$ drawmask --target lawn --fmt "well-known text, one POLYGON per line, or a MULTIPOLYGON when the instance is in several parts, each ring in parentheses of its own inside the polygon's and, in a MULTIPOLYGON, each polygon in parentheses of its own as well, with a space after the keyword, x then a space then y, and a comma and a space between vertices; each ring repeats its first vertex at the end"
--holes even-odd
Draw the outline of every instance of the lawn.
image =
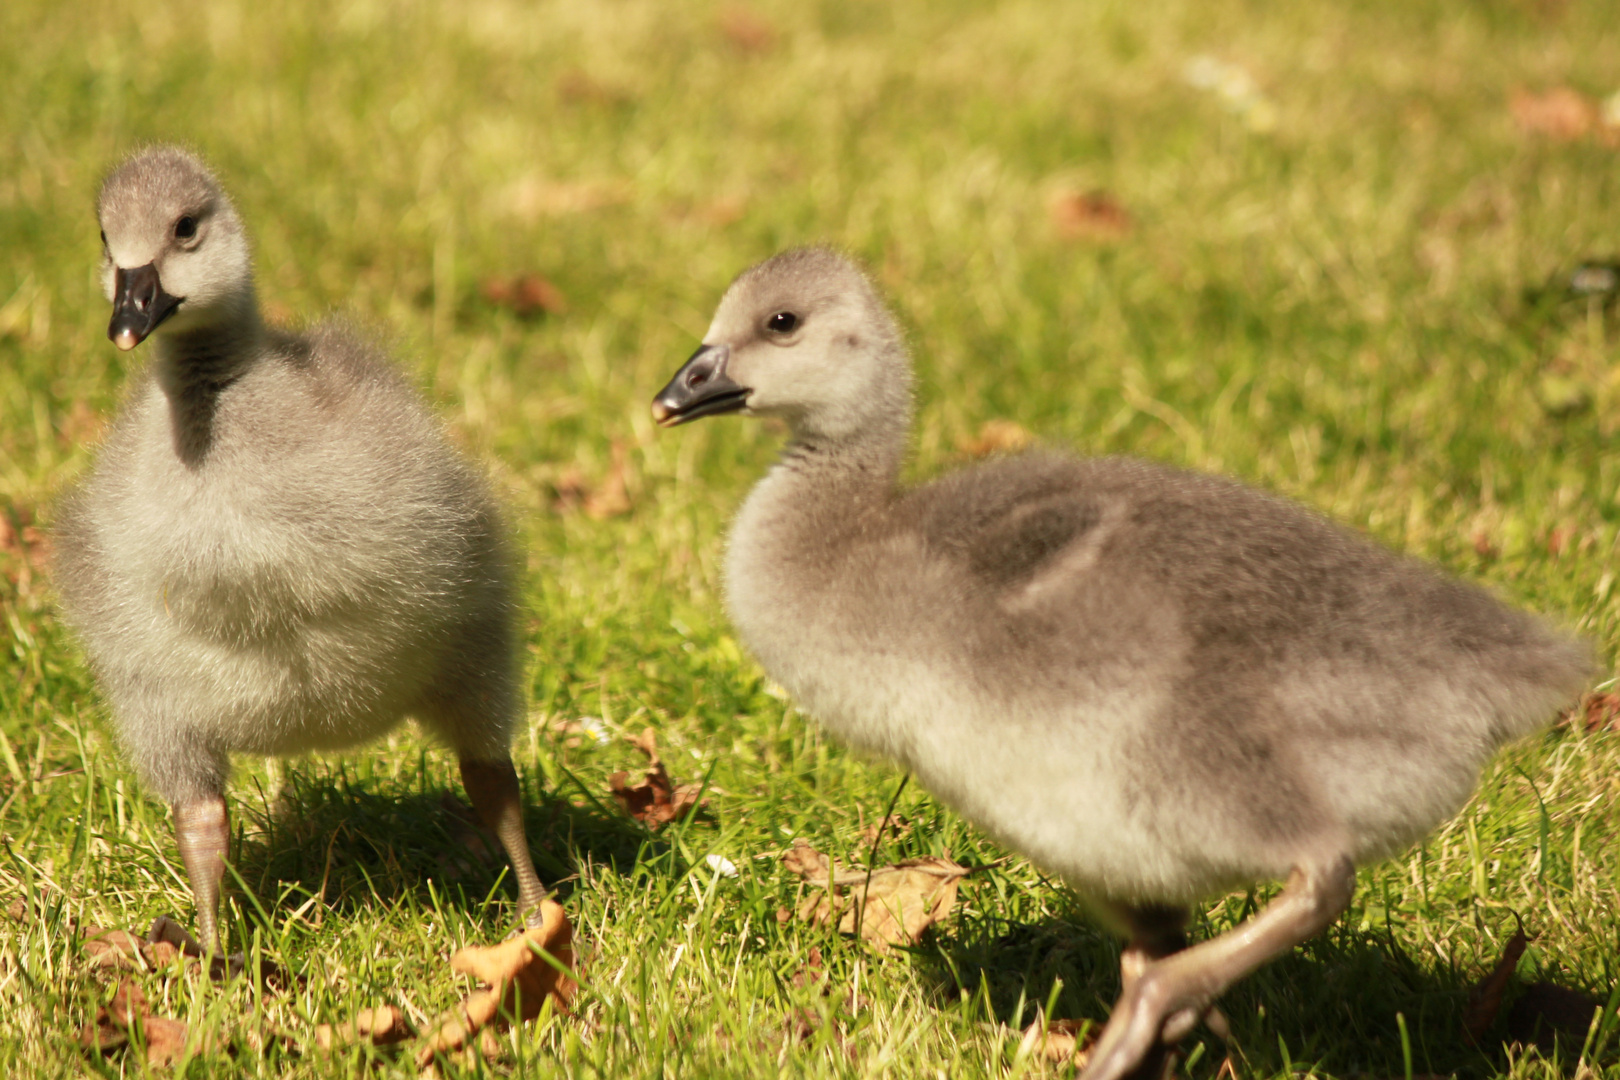
MULTIPOLYGON (((462 446, 489 470, 526 554, 528 728, 516 741, 532 845, 588 950, 578 1008, 503 1035, 497 1054, 444 1063, 446 1075, 1003 1077, 1072 1071, 1017 1052, 1035 1010, 1101 1021, 1118 990, 1118 942, 1089 924, 1077 899, 909 785, 877 860, 947 854, 973 868, 954 913, 914 947, 883 954, 789 917, 804 888, 779 860, 796 838, 862 867, 901 774, 830 743, 764 677, 731 634, 719 598, 719 565, 728 516, 776 452, 780 431, 721 420, 660 432, 647 413, 651 395, 694 347, 731 275, 788 244, 829 241, 862 257, 891 297, 917 355, 920 389, 914 475, 927 478, 968 460, 991 420, 1083 454, 1128 453, 1229 474, 1294 498, 1591 635, 1612 670, 1619 634, 1620 325, 1614 300, 1569 294, 1576 266, 1620 252, 1620 196, 1619 99, 1620 18, 1601 0, 1334 3, 753 0, 748 4, 173 0, 162 4, 10 0, 0 7, 0 634, 0 903, 29 899, 28 917, 0 922, 0 1075, 140 1074, 138 1054, 85 1055, 76 1039, 118 977, 87 962, 81 930, 193 918, 167 815, 123 760, 80 651, 55 615, 47 538, 53 500, 92 460, 98 430, 148 351, 119 354, 106 339, 93 195, 106 169, 143 142, 183 141, 213 162, 249 224, 265 309, 293 325, 339 312, 386 340, 462 446), (703 814, 655 832, 622 814, 607 779, 642 762, 626 738, 649 726, 677 780, 710 785, 703 814)), ((1620 731, 1601 710, 1501 754, 1470 805, 1418 848, 1362 871, 1356 905, 1329 933, 1234 988, 1231 1046, 1200 1030, 1186 1045, 1190 1077, 1239 1076, 1572 1075, 1585 1032, 1551 1050, 1509 1049, 1511 1006, 1549 982, 1607 1001, 1586 1074, 1620 1078, 1620 731), (1520 918, 1531 938, 1497 1022, 1477 1046, 1463 1036, 1468 990, 1500 956, 1520 918)), ((466 991, 447 956, 512 929, 515 891, 444 804, 461 793, 453 759, 409 730, 352 756, 238 763, 231 790, 239 857, 225 920, 230 941, 302 978, 291 990, 138 974, 155 1012, 190 1022, 198 1049, 186 1075, 351 1076, 373 1056, 379 1075, 414 1076, 411 1054, 315 1050, 312 1029, 386 1002, 420 1025, 466 991)), ((1227 929, 1275 887, 1209 899, 1196 933, 1227 929)))

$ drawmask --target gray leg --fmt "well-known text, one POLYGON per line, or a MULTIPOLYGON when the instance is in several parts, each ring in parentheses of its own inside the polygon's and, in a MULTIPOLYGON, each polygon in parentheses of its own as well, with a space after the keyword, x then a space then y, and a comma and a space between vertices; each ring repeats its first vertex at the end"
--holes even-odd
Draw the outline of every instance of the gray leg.
POLYGON ((228 812, 223 795, 213 795, 174 804, 174 811, 178 846, 193 892, 202 947, 209 954, 219 954, 218 908, 230 836, 228 812))
MULTIPOLYGON (((1122 1000, 1132 989, 1152 963, 1187 948, 1184 929, 1190 915, 1186 908, 1163 905, 1142 905, 1117 908, 1118 913, 1130 928, 1130 938, 1121 955, 1122 1000)), ((1173 1075, 1175 1056, 1167 1043, 1160 1041, 1154 1043, 1128 1075, 1134 1080, 1166 1080, 1173 1075)))
POLYGON ((1348 907, 1354 889, 1354 867, 1348 857, 1341 857, 1295 867, 1282 894, 1252 919, 1220 936, 1160 959, 1145 958, 1141 971, 1131 978, 1093 1052, 1082 1080, 1121 1080, 1146 1061, 1159 1043, 1173 1043, 1184 1037, 1229 986, 1271 959, 1323 930, 1348 907))
MULTIPOLYGON (((1119 906, 1116 911, 1130 929, 1131 937, 1121 956, 1122 997, 1131 990, 1135 983, 1153 962, 1188 948, 1184 930, 1190 914, 1185 908, 1162 905, 1142 905, 1133 907, 1119 906)), ((1229 1026, 1223 1013, 1212 1004, 1201 1018, 1202 1022, 1224 1041, 1229 1035, 1229 1026)))
POLYGON ((1184 929, 1189 917, 1188 909, 1162 905, 1142 905, 1117 908, 1118 913, 1130 928, 1130 940, 1122 953, 1120 962, 1123 987, 1127 994, 1150 963, 1185 949, 1187 945, 1184 929))
POLYGON ((477 761, 463 759, 460 764, 464 787, 474 808, 487 828, 494 832, 505 849, 518 883, 520 906, 526 925, 539 925, 539 906, 548 895, 534 868, 528 847, 523 821, 521 795, 516 773, 511 760, 477 761))

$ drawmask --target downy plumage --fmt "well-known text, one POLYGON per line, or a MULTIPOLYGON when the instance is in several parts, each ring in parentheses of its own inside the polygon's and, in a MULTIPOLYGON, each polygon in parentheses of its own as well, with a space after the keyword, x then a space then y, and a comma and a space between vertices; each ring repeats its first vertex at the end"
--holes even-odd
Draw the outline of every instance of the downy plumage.
POLYGON ((1543 724, 1589 677, 1588 651, 1535 618, 1372 543, 1299 506, 1228 480, 1124 458, 1084 460, 1044 452, 990 461, 909 490, 898 483, 911 421, 911 368, 899 330, 863 273, 832 251, 788 251, 742 274, 725 294, 701 347, 653 402, 664 425, 731 410, 784 418, 792 440, 736 516, 726 563, 727 607, 747 646, 808 713, 845 742, 900 762, 949 806, 1070 883, 1131 939, 1123 960, 1125 991, 1085 1075, 1092 1080, 1160 1069, 1167 1044, 1186 1034, 1231 982, 1330 923, 1350 901, 1355 865, 1402 849, 1463 806, 1494 748, 1543 724), (1189 903, 1239 884, 1288 878, 1285 893, 1242 928, 1182 951, 1189 903))
POLYGON ((133 156, 107 178, 99 200, 105 290, 115 306, 108 337, 125 350, 154 335, 154 362, 134 382, 89 475, 64 501, 58 513, 56 580, 68 618, 83 641, 123 742, 147 784, 172 803, 205 947, 218 948, 215 912, 229 831, 223 795, 231 752, 277 755, 347 747, 382 734, 410 714, 459 753, 469 796, 508 850, 526 910, 544 897, 524 840, 519 793, 507 746, 521 707, 516 668, 514 585, 496 509, 481 477, 447 445, 437 421, 377 350, 342 325, 327 324, 303 336, 265 326, 258 313, 247 241, 236 209, 201 162, 183 150, 156 147, 133 156))

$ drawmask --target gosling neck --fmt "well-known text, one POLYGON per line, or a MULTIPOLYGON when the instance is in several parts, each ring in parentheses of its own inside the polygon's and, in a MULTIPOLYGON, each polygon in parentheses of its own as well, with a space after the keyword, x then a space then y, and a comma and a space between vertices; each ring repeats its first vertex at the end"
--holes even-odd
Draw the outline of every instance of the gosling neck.
POLYGON ((795 430, 772 472, 772 481, 783 488, 795 489, 795 498, 813 497, 818 503, 842 506, 857 514, 892 500, 896 494, 909 436, 909 416, 904 416, 853 435, 828 436, 815 431, 795 430))
POLYGON ((190 469, 202 467, 215 443, 216 412, 220 395, 240 377, 264 351, 265 331, 256 307, 250 303, 242 316, 188 329, 155 334, 155 381, 168 399, 175 454, 190 469))

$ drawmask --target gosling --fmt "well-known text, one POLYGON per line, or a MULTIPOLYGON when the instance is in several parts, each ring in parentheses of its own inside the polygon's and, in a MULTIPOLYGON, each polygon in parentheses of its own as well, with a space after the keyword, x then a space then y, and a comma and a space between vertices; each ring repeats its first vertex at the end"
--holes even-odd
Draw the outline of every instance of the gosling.
POLYGON ((219 951, 218 906, 230 835, 225 789, 231 752, 280 755, 348 747, 383 734, 409 714, 456 751, 468 796, 510 857, 524 913, 536 912, 546 893, 530 861, 509 741, 521 709, 516 669, 514 584, 496 508, 478 473, 452 451, 424 404, 378 351, 345 328, 327 323, 304 337, 266 326, 260 319, 243 221, 207 167, 184 150, 163 146, 138 153, 110 173, 99 194, 103 285, 113 308, 108 335, 121 351, 154 336, 154 362, 133 384, 90 473, 59 507, 56 582, 67 618, 82 640, 127 752, 148 785, 172 804, 179 850, 193 891, 202 946, 219 951))
POLYGON ((752 653, 810 714, 850 745, 897 761, 964 817, 1063 878, 1130 939, 1121 958, 1123 993, 1090 1059, 1085 1080, 1156 1074, 1168 1065, 1168 1049, 1203 1019, 1224 1027, 1214 1002, 1235 981, 1326 927, 1349 906, 1357 865, 1403 849, 1463 806, 1494 748, 1537 727, 1582 687, 1592 668, 1587 650, 1536 619, 1286 502, 1231 481, 1124 458, 1090 460, 1040 453, 991 461, 909 490, 898 483, 911 421, 912 373, 900 331, 865 275, 835 252, 791 250, 745 272, 728 289, 701 345, 652 403, 654 419, 667 426, 722 413, 781 417, 792 436, 780 459, 744 503, 731 532, 725 572, 728 611, 752 653), (1261 879, 1287 879, 1283 893, 1246 924, 1188 949, 1183 933, 1191 902, 1261 879))

